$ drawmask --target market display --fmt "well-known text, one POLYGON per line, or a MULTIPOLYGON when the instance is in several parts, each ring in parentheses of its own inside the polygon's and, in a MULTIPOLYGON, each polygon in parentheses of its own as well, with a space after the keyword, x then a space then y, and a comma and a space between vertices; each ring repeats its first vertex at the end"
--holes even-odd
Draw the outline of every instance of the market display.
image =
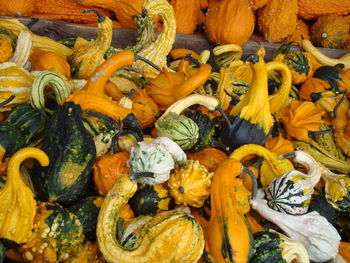
POLYGON ((33 33, 30 28, 13 18, 0 18, 0 262, 41 262, 182 263, 350 262, 350 54, 331 59, 320 47, 349 48, 350 4, 345 1, 317 1, 317 9, 313 0, 191 0, 187 1, 147 0, 102 0, 18 1, 14 4, 0 0, 0 15, 41 17, 97 25, 98 33, 94 40, 78 36, 57 40, 33 33), (176 33, 192 34, 204 32, 215 45, 214 49, 197 52, 186 47, 174 48, 176 33), (118 49, 112 45, 113 27, 128 27, 137 29, 136 44, 118 49), (256 39, 280 43, 271 60, 267 60, 265 44, 256 39), (251 36, 255 39, 256 48, 251 54, 244 54, 242 46, 251 36))

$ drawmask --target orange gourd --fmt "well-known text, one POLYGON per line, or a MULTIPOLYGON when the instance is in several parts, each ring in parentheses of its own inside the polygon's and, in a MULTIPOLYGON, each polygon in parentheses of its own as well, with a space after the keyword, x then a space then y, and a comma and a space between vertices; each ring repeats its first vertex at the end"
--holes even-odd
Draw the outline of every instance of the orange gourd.
POLYGON ((171 2, 170 2, 173 7, 175 12, 176 26, 176 31, 177 33, 188 34, 192 34, 195 30, 197 26, 197 20, 199 15, 200 9, 200 1, 198 0, 171 0, 171 2))
POLYGON ((116 101, 118 101, 125 96, 124 95, 122 92, 121 92, 116 84, 110 81, 108 81, 105 85, 105 91, 106 95, 110 96, 111 97, 116 101))
POLYGON ((209 9, 206 15, 206 19, 205 23, 206 33, 210 41, 217 43, 231 44, 231 43, 240 45, 245 43, 252 34, 253 32, 255 23, 254 18, 254 14, 249 4, 249 1, 233 0, 222 0, 213 8, 209 7, 209 9))
POLYGON ((258 10, 257 9, 261 8, 266 5, 269 0, 249 0, 251 8, 254 10, 258 10))
POLYGON ((300 42, 304 39, 306 39, 310 40, 311 39, 309 26, 302 20, 301 19, 297 19, 297 22, 295 30, 286 38, 281 42, 285 43, 289 43, 294 41, 297 42, 302 43, 300 42))
POLYGON ((271 0, 259 11, 258 18, 258 26, 260 31, 264 36, 267 41, 276 42, 280 42, 294 31, 297 25, 297 13, 298 9, 297 0, 271 0))
POLYGON ((175 48, 171 50, 169 54, 170 55, 172 59, 176 60, 177 59, 181 59, 185 57, 185 56, 189 54, 195 59, 199 59, 199 55, 194 51, 190 49, 182 48, 175 48))
POLYGON ((339 255, 343 257, 342 258, 347 262, 350 262, 350 243, 348 242, 340 242, 339 249, 339 255))
POLYGON ((5 39, 0 39, 0 63, 8 61, 12 56, 13 54, 13 50, 10 42, 5 39))
POLYGON ((307 78, 302 84, 299 90, 299 97, 304 100, 313 101, 313 97, 331 88, 331 86, 329 82, 328 81, 317 78, 307 78))
POLYGON ((31 16, 34 9, 34 6, 35 0, 20 0, 16 1, 4 0, 0 0, 0 15, 15 16, 31 16))
POLYGON ((47 70, 56 70, 61 74, 69 78, 71 74, 70 70, 70 66, 64 57, 59 54, 50 51, 46 51, 36 48, 34 48, 32 53, 31 56, 32 70, 42 71, 47 70))
POLYGON ((325 0, 298 0, 298 16, 301 18, 308 20, 316 19, 321 16, 324 15, 328 14, 335 13, 339 15, 344 15, 350 13, 350 5, 348 1, 344 0, 331 0, 333 1, 325 0))
POLYGON ((349 35, 350 24, 348 20, 342 16, 334 14, 331 14, 319 17, 316 22, 312 25, 311 30, 311 39, 314 45, 322 47, 335 48, 343 48, 346 46, 349 35))
POLYGON ((132 110, 136 117, 139 121, 143 129, 144 128, 152 127, 155 122, 160 115, 160 111, 159 107, 154 101, 147 93, 148 92, 144 89, 138 89, 140 90, 136 90, 136 91, 132 97, 132 110))
POLYGON ((292 141, 289 140, 284 138, 280 135, 276 137, 269 137, 269 139, 264 143, 265 148, 272 152, 276 153, 280 155, 287 154, 295 151, 292 141))
POLYGON ((94 164, 93 169, 93 180, 97 189, 98 193, 104 197, 112 187, 116 180, 123 175, 129 173, 129 169, 127 165, 127 162, 129 158, 129 152, 119 152, 115 154, 107 154, 102 156, 98 158, 94 164))
POLYGON ((203 150, 192 153, 187 153, 187 158, 193 160, 197 160, 208 169, 209 172, 214 171, 220 164, 221 163, 228 158, 228 155, 224 152, 218 149, 209 147, 204 149, 203 150))

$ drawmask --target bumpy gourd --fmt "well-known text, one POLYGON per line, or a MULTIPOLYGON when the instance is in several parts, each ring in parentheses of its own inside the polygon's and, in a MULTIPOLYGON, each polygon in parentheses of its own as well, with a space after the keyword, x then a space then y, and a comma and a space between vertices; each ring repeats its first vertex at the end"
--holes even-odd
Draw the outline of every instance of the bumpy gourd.
POLYGON ((298 0, 298 16, 302 18, 307 20, 316 19, 321 16, 327 14, 336 13, 340 15, 344 15, 349 13, 350 11, 350 7, 346 1, 340 0, 331 1, 325 0, 298 0))
POLYGON ((41 150, 34 148, 23 148, 14 154, 10 159, 7 170, 7 179, 4 187, 0 193, 0 204, 2 208, 2 212, 0 215, 0 238, 6 238, 19 244, 25 242, 30 238, 34 224, 34 218, 36 211, 36 203, 33 192, 31 190, 22 180, 20 174, 20 166, 23 161, 28 158, 34 158, 38 160, 42 166, 47 166, 49 162, 48 156, 41 150))
POLYGON ((28 103, 30 98, 30 91, 32 82, 34 78, 31 74, 21 67, 14 63, 10 62, 5 62, 0 65, 0 95, 1 101, 8 99, 11 95, 15 95, 15 98, 6 105, 7 106, 0 107, 0 111, 5 111, 10 110, 13 105, 21 103, 28 103))
MULTIPOLYGON (((176 32, 176 24, 174 11, 172 7, 168 1, 164 0, 146 0, 143 7, 147 12, 148 16, 159 16, 159 17, 163 24, 163 28, 161 33, 158 36, 155 41, 146 46, 136 53, 149 60, 155 64, 162 69, 166 64, 166 57, 170 51, 172 47, 175 40, 176 32)), ((160 73, 152 67, 140 61, 135 61, 137 62, 133 65, 142 72, 145 77, 153 79, 160 73)))
POLYGON ((176 204, 189 205, 195 207, 199 207, 203 206, 204 202, 210 195, 210 190, 211 180, 215 173, 208 172, 207 168, 201 165, 199 161, 188 160, 185 166, 171 174, 170 178, 168 182, 168 186, 170 189, 170 194, 174 197, 176 204))
POLYGON ((197 262, 202 253, 204 245, 204 240, 202 228, 193 217, 180 210, 174 210, 158 213, 139 229, 140 234, 133 245, 129 248, 123 247, 116 238, 117 224, 119 216, 121 210, 128 200, 134 194, 137 189, 137 184, 126 176, 122 176, 115 184, 106 197, 100 211, 97 226, 97 236, 100 249, 105 259, 112 263, 125 263, 136 262, 141 263, 162 262, 166 263, 175 262, 179 262, 190 263, 197 262))

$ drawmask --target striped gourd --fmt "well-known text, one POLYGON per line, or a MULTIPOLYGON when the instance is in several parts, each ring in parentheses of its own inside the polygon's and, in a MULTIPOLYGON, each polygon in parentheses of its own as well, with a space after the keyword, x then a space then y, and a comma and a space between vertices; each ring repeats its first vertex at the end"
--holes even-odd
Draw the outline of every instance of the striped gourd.
POLYGON ((155 124, 157 131, 158 136, 167 137, 171 139, 179 145, 183 150, 187 150, 191 148, 198 141, 199 133, 199 129, 197 124, 191 119, 183 115, 178 114, 173 112, 171 112, 163 118, 157 120, 155 124))
MULTIPOLYGON (((155 16, 159 16, 162 21, 163 25, 162 32, 158 36, 156 40, 142 49, 137 54, 149 60, 162 69, 166 64, 166 58, 172 47, 175 41, 176 31, 176 24, 174 11, 170 3, 166 0, 146 0, 143 8, 147 10, 147 14, 151 17, 155 16)), ((135 61, 135 67, 141 71, 145 77, 154 79, 159 73, 159 72, 150 66, 141 61, 135 61)), ((138 37, 142 39, 142 35, 138 37)))
POLYGON ((271 263, 284 262, 289 263, 294 261, 306 263, 309 262, 309 257, 307 252, 304 246, 300 243, 296 241, 291 239, 284 235, 270 228, 266 228, 260 231, 259 231, 254 234, 254 245, 255 253, 249 263, 260 263, 267 262, 271 263))
POLYGON ((21 103, 28 103, 30 98, 30 91, 32 82, 34 78, 32 75, 23 68, 12 62, 5 62, 0 65, 0 103, 7 99, 12 95, 15 95, 15 98, 6 105, 7 106, 0 107, 0 111, 6 111, 10 110, 13 105, 21 103))
POLYGON ((307 212, 315 186, 321 177, 321 170, 318 164, 311 156, 304 152, 300 151, 295 151, 295 157, 294 161, 301 164, 307 168, 308 172, 307 175, 297 170, 288 171, 272 181, 265 190, 267 202, 270 208, 284 213, 293 214, 304 214, 307 212))
POLYGON ((18 37, 15 51, 13 57, 8 61, 13 62, 22 67, 24 67, 28 61, 31 53, 33 43, 32 42, 32 35, 30 31, 28 30, 23 30, 19 33, 18 37))
POLYGON ((32 87, 30 97, 31 103, 33 108, 38 109, 44 109, 45 107, 44 88, 47 86, 51 86, 54 90, 57 102, 61 102, 65 99, 71 94, 71 90, 69 82, 65 80, 65 78, 60 74, 49 71, 43 71, 33 80, 32 87))

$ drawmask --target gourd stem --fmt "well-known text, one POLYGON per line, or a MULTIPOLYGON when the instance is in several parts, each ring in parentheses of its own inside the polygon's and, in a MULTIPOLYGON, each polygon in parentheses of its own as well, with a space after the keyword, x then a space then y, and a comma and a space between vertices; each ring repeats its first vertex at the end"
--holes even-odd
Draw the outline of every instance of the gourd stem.
POLYGON ((335 106, 333 112, 333 118, 338 118, 338 116, 337 112, 339 107, 344 100, 347 92, 347 90, 346 88, 343 92, 343 95, 339 101, 335 106))
POLYGON ((258 188, 258 185, 257 180, 253 172, 248 168, 244 166, 243 167, 243 172, 248 174, 252 181, 252 187, 253 185, 252 194, 252 199, 254 200, 256 197, 257 192, 258 188))
POLYGON ((250 55, 246 57, 245 62, 245 63, 248 62, 252 62, 254 64, 259 62, 259 56, 256 54, 250 54, 250 55))
POLYGON ((89 115, 94 117, 103 119, 112 123, 114 123, 114 128, 115 126, 115 120, 112 118, 106 115, 90 110, 88 110, 85 112, 89 115))
POLYGON ((153 172, 140 172, 136 173, 133 173, 129 175, 129 178, 134 181, 135 181, 140 178, 143 177, 149 177, 153 178, 155 177, 153 172))
POLYGON ((189 61, 193 63, 198 67, 200 67, 201 63, 200 65, 199 61, 192 57, 194 56, 190 55, 192 54, 191 53, 187 54, 184 58, 184 60, 185 60, 189 61))
POLYGON ((332 127, 330 128, 325 130, 315 131, 308 131, 308 136, 311 137, 318 135, 320 135, 331 132, 333 131, 334 127, 332 127))
POLYGON ((227 152, 231 149, 228 146, 218 141, 214 140, 211 142, 211 146, 217 148, 218 148, 226 152, 227 152))
POLYGON ((284 154, 278 156, 280 160, 281 159, 284 159, 295 158, 296 156, 295 152, 293 152, 284 154))
POLYGON ((162 69, 155 64, 149 60, 143 57, 136 54, 135 57, 136 60, 140 60, 146 63, 151 66, 158 71, 162 71, 160 70, 162 69))
POLYGON ((136 90, 136 89, 133 88, 127 96, 127 98, 131 99, 134 94, 135 94, 136 90))
POLYGON ((229 118, 222 108, 218 105, 216 108, 224 118, 230 129, 232 126, 231 122, 229 118))
POLYGON ((0 107, 4 106, 11 102, 16 96, 15 94, 12 94, 9 98, 4 101, 0 103, 0 107))
POLYGON ((91 13, 91 12, 95 13, 98 17, 98 22, 100 23, 105 21, 105 18, 101 13, 94 9, 87 9, 82 12, 84 13, 91 13))

